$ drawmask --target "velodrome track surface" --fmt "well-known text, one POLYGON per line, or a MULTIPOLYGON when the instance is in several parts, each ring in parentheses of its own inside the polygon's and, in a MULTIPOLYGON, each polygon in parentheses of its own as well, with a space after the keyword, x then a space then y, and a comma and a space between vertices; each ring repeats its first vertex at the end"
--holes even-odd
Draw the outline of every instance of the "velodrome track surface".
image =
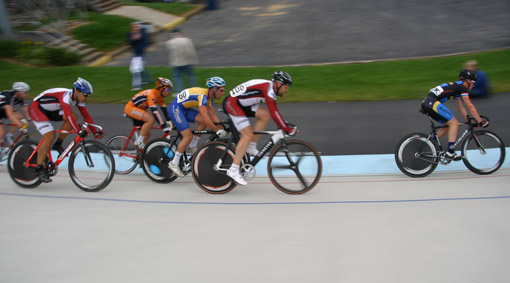
POLYGON ((467 171, 437 172, 424 179, 413 179, 400 174, 356 175, 325 175, 315 189, 304 195, 296 196, 286 195, 275 189, 266 177, 255 178, 247 187, 238 187, 226 195, 211 195, 199 190, 190 176, 165 185, 153 183, 142 175, 116 176, 110 186, 98 193, 86 193, 73 186, 65 170, 61 170, 52 183, 31 190, 18 188, 8 179, 5 166, 0 166, 0 221, 1 225, 0 242, 0 282, 167 282, 507 282, 510 275, 508 254, 510 229, 507 224, 510 220, 510 169, 506 168, 488 176, 478 176, 467 171))

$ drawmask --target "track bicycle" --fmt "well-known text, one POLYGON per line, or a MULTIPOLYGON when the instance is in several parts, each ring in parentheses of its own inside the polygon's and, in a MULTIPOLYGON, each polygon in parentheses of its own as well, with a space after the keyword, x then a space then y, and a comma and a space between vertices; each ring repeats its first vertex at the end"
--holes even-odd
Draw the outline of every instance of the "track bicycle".
MULTIPOLYGON (((302 194, 308 192, 319 182, 322 171, 322 162, 319 152, 310 144, 300 140, 287 140, 288 135, 281 129, 274 131, 265 131, 255 132, 255 134, 270 135, 270 139, 265 144, 256 156, 250 159, 245 156, 240 167, 240 173, 247 180, 255 178, 255 166, 269 153, 267 161, 267 171, 272 184, 281 191, 288 194, 302 194)), ((227 176, 226 172, 231 165, 235 155, 235 144, 240 140, 240 134, 232 124, 232 120, 228 119, 231 135, 228 141, 213 141, 200 146, 191 161, 192 175, 197 185, 203 190, 212 194, 224 194, 235 188, 237 183, 227 176)))
MULTIPOLYGON (((9 152, 10 152, 15 145, 19 142, 23 140, 30 139, 36 139, 40 138, 40 134, 29 133, 28 130, 28 123, 24 122, 22 127, 18 129, 19 133, 15 139, 14 139, 12 144, 6 144, 5 140, 0 142, 0 162, 7 160, 9 152)), ((8 124, 5 126, 16 126, 13 124, 8 124)))
MULTIPOLYGON (((82 123, 80 132, 73 131, 55 130, 56 133, 67 133, 76 134, 77 136, 59 156, 54 162, 50 149, 43 170, 47 170, 50 176, 55 176, 58 171, 58 167, 68 155, 68 169, 70 177, 74 184, 84 191, 91 192, 96 192, 105 188, 111 181, 115 172, 115 162, 112 154, 108 148, 100 142, 93 140, 84 140, 89 132, 89 126, 96 128, 98 132, 102 133, 103 129, 99 126, 94 124, 82 123)), ((35 174, 35 169, 37 165, 37 152, 44 140, 44 136, 39 143, 31 140, 25 140, 18 143, 12 150, 9 155, 7 164, 9 173, 13 181, 18 185, 24 188, 34 188, 41 184, 42 180, 35 174)))
MULTIPOLYGON (((106 145, 111 151, 114 157, 116 166, 115 167, 115 173, 119 174, 124 175, 131 173, 140 163, 141 166, 141 160, 143 149, 139 148, 135 145, 135 141, 138 137, 141 126, 133 125, 133 126, 128 136, 122 135, 116 135, 112 137, 107 141, 106 145)), ((165 132, 160 138, 169 138, 170 134, 165 132)), ((151 129, 164 129, 160 126, 156 127, 152 127, 151 129)))
MULTIPOLYGON (((438 164, 448 165, 452 160, 445 157, 445 151, 437 134, 439 129, 449 127, 446 124, 436 125, 433 119, 429 116, 431 127, 431 131, 427 134, 417 132, 409 134, 402 138, 397 145, 395 151, 395 158, 398 168, 405 174, 411 177, 425 177, 434 171, 438 164)), ((461 153, 462 161, 469 170, 480 175, 490 174, 498 170, 503 164, 505 157, 505 147, 503 142, 499 136, 492 132, 487 130, 476 130, 477 123, 474 118, 468 116, 468 122, 464 123, 458 123, 462 126, 467 126, 457 140, 455 146, 461 143, 461 153)), ((488 121, 488 117, 480 116, 484 119, 488 121)))
MULTIPOLYGON (((181 133, 177 130, 177 135, 164 138, 153 139, 144 146, 141 162, 142 168, 146 176, 153 181, 159 183, 168 183, 174 181, 177 177, 173 171, 167 166, 172 160, 177 149, 178 142, 182 139, 181 133)), ((186 176, 190 173, 192 153, 185 151, 182 156, 180 162, 180 169, 186 176)), ((214 131, 208 130, 192 130, 193 134, 209 135, 208 141, 218 140, 219 138, 214 131)), ((227 125, 221 122, 218 124, 223 126, 228 133, 227 125)))

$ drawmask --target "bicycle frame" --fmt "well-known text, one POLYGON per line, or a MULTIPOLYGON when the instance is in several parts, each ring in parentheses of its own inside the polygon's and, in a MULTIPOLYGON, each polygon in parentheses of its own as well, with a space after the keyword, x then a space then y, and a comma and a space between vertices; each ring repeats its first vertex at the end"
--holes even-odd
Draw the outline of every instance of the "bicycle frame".
MULTIPOLYGON (((85 138, 80 137, 77 132, 72 130, 68 131, 64 130, 55 130, 55 133, 76 134, 78 135, 75 138, 68 146, 60 155, 54 163, 51 152, 52 150, 48 151, 48 162, 51 164, 55 164, 57 168, 62 162, 76 146, 83 144, 81 143, 85 138)), ((26 167, 31 167, 35 168, 38 164, 30 164, 30 162, 39 149, 42 145, 44 141, 44 135, 43 137, 37 146, 27 160, 22 164, 26 167)), ((88 130, 89 125, 97 128, 102 131, 102 127, 92 124, 84 123, 81 128, 88 130)), ((92 166, 92 161, 89 156, 86 156, 86 162, 87 166, 92 166)), ((84 150, 86 153, 85 149, 84 150)))
MULTIPOLYGON (((124 156, 136 159, 138 158, 138 153, 137 155, 133 155, 126 152, 126 150, 129 144, 129 140, 131 140, 133 136, 137 137, 138 134, 137 134, 141 128, 141 126, 133 126, 129 134, 125 144, 124 144, 119 153, 119 156, 124 156)), ((168 133, 163 133, 165 134, 161 137, 164 138, 166 138, 170 136, 170 134, 168 133)), ((153 129, 162 129, 162 127, 151 127, 151 131, 153 129)))

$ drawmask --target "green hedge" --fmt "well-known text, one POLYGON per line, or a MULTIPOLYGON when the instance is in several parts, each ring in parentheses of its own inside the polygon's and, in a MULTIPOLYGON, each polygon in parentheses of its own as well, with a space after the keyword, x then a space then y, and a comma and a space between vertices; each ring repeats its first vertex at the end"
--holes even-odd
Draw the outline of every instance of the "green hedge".
POLYGON ((81 59, 81 55, 80 55, 58 48, 47 47, 29 42, 21 42, 9 40, 0 40, 0 58, 6 58, 15 59, 22 62, 40 66, 67 66, 80 64, 81 59))

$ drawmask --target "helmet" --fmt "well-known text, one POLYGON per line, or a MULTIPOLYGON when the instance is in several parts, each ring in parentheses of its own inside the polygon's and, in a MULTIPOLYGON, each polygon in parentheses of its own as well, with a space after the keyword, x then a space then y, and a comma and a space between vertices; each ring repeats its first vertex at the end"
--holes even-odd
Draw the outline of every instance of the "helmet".
POLYGON ((226 86, 226 83, 224 79, 220 77, 216 76, 214 77, 212 77, 206 80, 206 83, 207 87, 211 88, 216 86, 221 87, 222 87, 226 86))
POLYGON ((161 77, 159 77, 156 82, 156 88, 164 87, 169 88, 173 88, 173 84, 170 79, 165 78, 161 77))
POLYGON ((26 83, 22 82, 14 82, 12 86, 12 90, 20 92, 28 92, 30 90, 30 86, 26 83))
POLYGON ((459 78, 468 79, 476 81, 477 77, 476 73, 470 70, 466 69, 462 69, 459 74, 459 78))
POLYGON ((89 95, 93 93, 93 89, 91 84, 86 80, 80 77, 79 76, 76 82, 75 81, 73 86, 84 94, 89 95))
POLYGON ((289 86, 290 88, 293 84, 291 76, 287 73, 282 71, 275 71, 272 76, 273 80, 273 81, 277 81, 283 83, 283 84, 289 86))

